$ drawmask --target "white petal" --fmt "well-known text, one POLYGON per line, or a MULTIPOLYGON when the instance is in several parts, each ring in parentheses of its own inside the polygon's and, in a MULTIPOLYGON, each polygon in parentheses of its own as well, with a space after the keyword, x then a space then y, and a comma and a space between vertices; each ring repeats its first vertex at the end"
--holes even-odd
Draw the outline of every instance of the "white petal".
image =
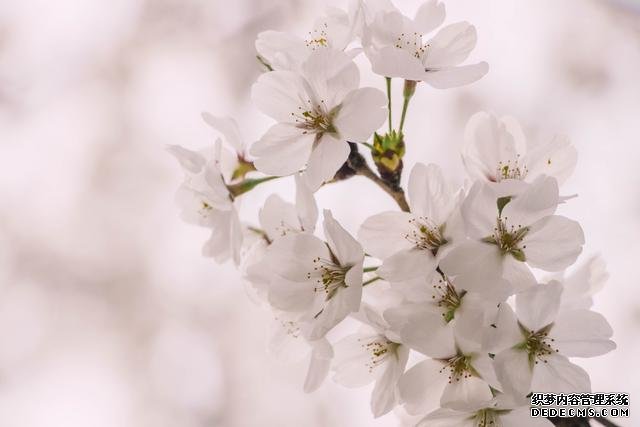
POLYGON ((517 319, 510 305, 506 302, 500 304, 497 312, 485 337, 485 349, 489 352, 496 354, 501 352, 518 344, 525 340, 517 323, 517 319))
POLYGON ((565 278, 561 306, 562 309, 590 308, 593 304, 592 296, 604 287, 605 283, 609 277, 605 263, 601 256, 597 255, 592 257, 570 275, 565 278))
POLYGON ((578 153, 576 149, 566 136, 557 136, 548 143, 541 145, 529 151, 526 158, 526 162, 528 167, 528 175, 535 177, 542 174, 555 177, 561 185, 573 172, 576 166, 578 153))
POLYGON ((467 58, 475 46, 477 41, 477 33, 475 27, 467 22, 458 22, 444 27, 430 40, 427 43, 428 46, 424 64, 427 69, 437 69, 459 65, 467 58))
POLYGON ((314 391, 321 385, 328 374, 333 356, 333 350, 329 342, 325 338, 311 342, 312 348, 311 358, 308 370, 303 389, 307 393, 314 391))
MULTIPOLYGON (((444 258, 440 263, 440 266, 447 275, 455 276, 460 275, 469 275, 474 277, 487 278, 500 278, 502 275, 502 256, 496 246, 486 243, 469 240, 453 248, 444 258)), ((469 289, 476 291, 482 290, 480 289, 469 289)))
POLYGON ((582 393, 591 391, 591 386, 588 373, 580 367, 572 363, 565 357, 558 354, 552 354, 544 358, 546 362, 539 361, 534 367, 531 390, 535 392, 558 393, 582 393))
POLYGON ((205 111, 202 115, 204 121, 223 135, 227 143, 231 145, 238 153, 242 153, 244 149, 244 142, 237 124, 236 121, 228 117, 217 117, 205 111))
POLYGON ((508 223, 515 226, 526 226, 532 224, 542 218, 552 215, 555 211, 558 204, 559 197, 557 181, 553 177, 542 176, 537 179, 521 193, 514 197, 504 208, 502 212, 502 217, 506 219, 508 223))
POLYGON ((391 46, 387 46, 378 51, 364 50, 371 62, 373 72, 384 77, 401 78, 408 80, 421 81, 425 75, 424 67, 421 61, 412 55, 407 51, 391 46))
POLYGON ((454 328, 445 322, 442 315, 442 311, 430 305, 420 304, 402 306, 386 310, 384 316, 393 330, 399 334, 403 343, 412 348, 430 357, 441 359, 448 359, 456 354, 456 349, 454 337, 454 328), (423 325, 429 325, 428 329, 423 325))
POLYGON ((337 130, 343 139, 352 142, 362 142, 366 141, 370 138, 374 131, 378 130, 385 121, 387 116, 387 100, 385 94, 381 91, 377 89, 367 87, 355 90, 348 93, 344 99, 333 122, 337 130))
POLYGON ((362 248, 358 242, 335 220, 329 210, 324 210, 324 220, 323 224, 325 233, 325 237, 332 252, 336 257, 342 266, 352 266, 363 261, 364 253, 362 248))
POLYGON ((187 171, 191 173, 196 174, 200 172, 204 166, 206 161, 204 157, 199 153, 182 147, 177 145, 167 145, 167 151, 173 155, 179 162, 182 167, 187 171))
POLYGON ((268 248, 266 257, 271 270, 278 275, 291 281, 302 282, 309 280, 308 273, 314 270, 314 259, 318 257, 325 260, 330 259, 330 254, 328 249, 324 242, 313 236, 305 234, 290 234, 274 241, 268 248))
POLYGON ((401 282, 424 276, 429 280, 436 270, 437 264, 437 260, 430 251, 416 248, 411 248, 400 251, 385 259, 382 265, 377 271, 378 275, 391 282, 401 282))
POLYGON ((224 262, 233 256, 230 237, 233 221, 233 214, 230 210, 225 212, 215 212, 211 215, 212 221, 212 232, 210 237, 202 248, 202 254, 206 257, 212 257, 219 263, 224 262))
POLYGON ((537 284, 535 277, 526 263, 517 260, 511 256, 505 256, 503 264, 503 278, 510 283, 513 293, 520 292, 528 289, 528 288, 537 284))
POLYGON ((408 189, 411 211, 415 215, 427 218, 439 226, 445 223, 451 212, 454 200, 452 192, 445 180, 442 171, 439 166, 433 164, 425 165, 421 163, 417 163, 412 169, 409 180, 408 189))
POLYGON ((300 226, 295 207, 290 203, 285 202, 278 194, 271 194, 265 201, 264 205, 260 210, 258 214, 260 224, 262 228, 272 240, 283 236, 293 231, 300 231, 300 226))
POLYGON ((468 195, 463 202, 461 210, 465 225, 467 235, 472 238, 481 239, 490 236, 493 232, 494 227, 496 227, 498 215, 498 209, 497 202, 498 196, 495 192, 495 187, 481 181, 477 181, 470 190, 468 195))
POLYGON ((502 427, 553 427, 554 425, 552 422, 545 418, 537 418, 531 417, 529 407, 520 407, 501 415, 500 418, 502 427))
POLYGON ((508 349, 494 356, 494 365, 498 379, 505 391, 521 396, 525 396, 531 391, 532 371, 526 351, 514 349, 508 349))
POLYGON ((471 405, 480 405, 483 403, 488 403, 493 397, 488 384, 478 377, 473 376, 454 380, 445 387, 441 400, 442 407, 448 407, 456 409, 463 409, 471 405))
POLYGON ((562 287, 560 283, 555 280, 547 284, 540 284, 516 295, 516 313, 521 324, 531 331, 537 331, 553 322, 558 314, 559 308, 560 298, 562 291, 562 287))
POLYGON ((304 231, 313 233, 318 219, 318 210, 315 198, 305 179, 303 178, 301 174, 295 174, 296 192, 296 204, 295 206, 299 220, 303 230, 304 231))
POLYGON ((337 171, 344 163, 347 159, 350 152, 350 148, 346 141, 337 139, 325 133, 317 143, 310 156, 305 173, 305 178, 310 188, 314 191, 318 189, 323 183, 332 179, 337 171))
POLYGON ((348 93, 358 88, 359 84, 359 70, 351 58, 343 51, 331 48, 315 49, 302 65, 302 71, 308 83, 311 87, 319 103, 323 102, 326 107, 332 108, 342 103, 348 93))
POLYGON ((292 64, 298 64, 309 55, 309 51, 302 39, 288 33, 270 30, 259 33, 255 43, 256 51, 275 69, 281 69, 292 64), (283 61, 281 57, 284 53, 286 60, 283 61))
POLYGON ((530 230, 525 237, 523 241, 525 256, 529 265, 548 271, 559 271, 574 263, 578 256, 582 251, 582 246, 585 242, 582 228, 577 222, 558 215, 553 215, 538 221, 530 226, 530 230))
POLYGON ((439 27, 445 21, 445 5, 437 0, 427 0, 419 8, 414 19, 414 23, 417 30, 422 34, 427 34, 439 27))
POLYGON ((416 427, 478 427, 473 413, 458 411, 447 408, 440 408, 430 413, 417 424, 416 427))
POLYGON ((415 217, 411 214, 406 212, 397 212, 393 211, 380 213, 367 218, 358 231, 358 239, 362 244, 367 253, 381 259, 386 258, 401 250, 410 248, 415 246, 404 237, 411 228, 410 221, 415 217))
POLYGON ((442 363, 431 359, 427 359, 415 365, 411 368, 401 377, 398 385, 401 399, 405 406, 406 411, 410 414, 414 415, 426 413, 436 408, 440 405, 440 399, 444 389, 448 381, 447 375, 442 372, 440 372, 444 366, 442 363))
POLYGON ((476 82, 489 72, 489 66, 485 61, 480 63, 428 71, 423 73, 421 80, 437 89, 447 89, 467 85, 476 82))
POLYGON ((301 169, 305 164, 309 158, 315 137, 313 134, 303 134, 301 129, 289 124, 276 124, 265 133, 260 140, 253 144, 250 151, 253 156, 257 157, 254 163, 256 167, 259 171, 269 175, 284 176, 294 173, 301 169))
POLYGON ((336 357, 334 364, 335 375, 333 377, 334 381, 346 387, 361 387, 374 381, 376 377, 370 368, 371 354, 366 345, 368 342, 376 342, 385 338, 376 334, 363 334, 359 333, 346 336, 334 345, 336 357))
POLYGON ((389 356, 389 360, 386 364, 386 368, 382 376, 377 380, 371 396, 371 407, 374 417, 379 417, 391 411, 396 405, 398 401, 399 395, 397 388, 398 381, 403 373, 408 357, 408 348, 401 346, 396 350, 397 354, 389 356))
POLYGON ((613 333, 611 327, 605 318, 600 314, 589 310, 581 309, 561 312, 555 320, 554 325, 549 333, 549 337, 555 340, 552 344, 553 348, 558 349, 561 354, 567 356, 592 357, 604 354, 612 350, 617 346, 609 339, 613 333))
POLYGON ((292 117, 292 113, 298 113, 298 107, 306 107, 303 99, 306 94, 305 83, 301 77, 296 73, 289 71, 273 71, 261 75, 252 87, 252 101, 260 111, 279 122, 293 122, 292 117))

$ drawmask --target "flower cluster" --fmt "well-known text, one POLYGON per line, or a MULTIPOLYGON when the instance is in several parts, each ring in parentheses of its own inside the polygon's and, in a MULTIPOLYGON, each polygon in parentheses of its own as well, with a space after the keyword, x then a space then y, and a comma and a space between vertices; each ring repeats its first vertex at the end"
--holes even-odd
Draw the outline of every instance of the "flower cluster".
POLYGON ((566 138, 558 137, 544 144, 529 141, 515 119, 482 112, 473 115, 466 126, 462 159, 469 176, 462 188, 454 188, 438 165, 417 163, 409 173, 406 195, 402 185, 403 159, 407 146, 403 127, 409 103, 421 82, 438 89, 467 85, 481 78, 489 69, 485 62, 463 66, 476 44, 476 29, 465 21, 444 26, 445 6, 437 0, 428 0, 411 19, 387 1, 353 1, 347 11, 331 9, 317 21, 305 37, 273 31, 259 33, 256 45, 260 62, 266 69, 251 89, 254 104, 276 122, 247 149, 235 120, 204 114, 203 119, 221 135, 213 148, 197 152, 173 145, 169 150, 179 161, 187 176, 177 195, 184 220, 212 230, 203 252, 221 262, 232 258, 262 304, 274 313, 270 349, 283 357, 310 360, 304 390, 310 392, 319 387, 332 370, 334 381, 351 388, 374 383, 370 406, 375 417, 404 409, 421 426, 551 425, 546 419, 529 419, 527 396, 533 392, 591 392, 589 375, 569 358, 598 356, 613 350, 612 330, 603 316, 591 310, 592 297, 607 277, 601 260, 597 256, 566 274, 581 253, 585 238, 579 223, 557 213, 558 206, 572 198, 561 195, 559 186, 573 173, 578 152, 566 138), (377 213, 365 220, 356 232, 347 231, 328 209, 323 210, 321 226, 314 194, 319 188, 358 175, 369 178, 395 199, 400 210, 377 213), (289 203, 273 193, 259 212, 259 225, 248 225, 239 220, 239 198, 258 184, 291 174, 296 182, 295 202, 289 203), (360 71, 353 58, 364 53, 373 71, 386 79, 386 94, 380 89, 360 86, 360 71), (392 126, 391 83, 394 78, 404 80, 404 101, 399 127, 392 126), (337 340, 330 332, 348 317, 362 326, 354 333, 337 340), (361 151, 371 153, 372 167, 361 151), (380 131, 386 119, 389 131, 380 131))

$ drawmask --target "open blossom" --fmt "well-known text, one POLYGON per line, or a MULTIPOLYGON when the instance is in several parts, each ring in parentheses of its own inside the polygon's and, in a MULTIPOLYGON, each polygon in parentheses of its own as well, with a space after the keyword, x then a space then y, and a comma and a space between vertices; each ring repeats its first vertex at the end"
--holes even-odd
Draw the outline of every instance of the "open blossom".
POLYGON ((516 295, 516 318, 508 303, 501 304, 493 332, 496 336, 491 345, 496 352, 495 361, 496 372, 501 383, 505 389, 517 395, 524 396, 531 391, 542 392, 590 392, 589 375, 581 368, 569 361, 568 357, 592 357, 604 354, 614 349, 616 345, 610 339, 612 332, 611 327, 601 314, 585 309, 560 311, 561 294, 563 289, 561 283, 553 281, 548 284, 536 286, 516 295))
POLYGON ((560 271, 573 263, 581 252, 585 239, 579 223, 554 213, 559 201, 557 180, 542 175, 517 196, 500 199, 495 187, 479 181, 474 184, 462 206, 462 213, 469 239, 451 250, 440 265, 446 274, 456 277, 457 282, 465 289, 508 295, 535 283, 535 279, 527 265, 549 271, 560 271), (514 289, 504 289, 496 277, 505 278, 514 289))
POLYGON ((327 48, 343 51, 354 38, 354 24, 346 12, 337 8, 327 8, 325 16, 318 18, 304 39, 295 35, 284 32, 270 30, 259 33, 255 44, 257 52, 266 63, 274 70, 297 70, 300 66, 314 51, 327 48))
POLYGON ((563 285, 563 289, 560 310, 582 309, 588 309, 592 307, 593 303, 593 295, 602 289, 609 276, 604 260, 598 255, 590 257, 583 265, 581 265, 569 274, 555 276, 563 285))
POLYGON ((426 40, 422 37, 438 28, 445 20, 445 5, 435 0, 429 0, 422 4, 413 20, 408 18, 395 8, 385 4, 383 7, 368 7, 374 11, 368 13, 372 16, 364 28, 363 45, 365 52, 371 63, 374 72, 386 77, 398 77, 408 80, 423 81, 436 88, 442 89, 465 85, 476 81, 487 73, 488 67, 486 62, 469 65, 462 65, 476 45, 477 37, 475 27, 466 22, 459 22, 443 27, 433 36, 426 40))
POLYGON ((300 320, 307 324, 303 332, 308 339, 315 340, 322 337, 349 314, 359 310, 362 291, 362 282, 364 253, 359 243, 335 221, 329 211, 325 210, 323 223, 327 243, 307 233, 288 235, 274 241, 268 248, 265 265, 269 268, 271 276, 268 293, 269 302, 278 310, 302 314, 300 320))
POLYGON ((439 261, 445 252, 445 248, 452 243, 456 227, 451 220, 456 211, 458 199, 446 182, 439 167, 432 164, 426 166, 418 162, 412 170, 408 186, 410 212, 389 211, 372 216, 363 223, 357 235, 367 253, 384 260, 377 272, 380 276, 391 282, 402 282, 418 278, 428 281, 435 272, 439 261))
POLYGON ((371 399, 371 406, 373 414, 377 417, 385 414, 396 406, 399 398, 397 388, 398 381, 405 369, 410 349, 400 343, 398 339, 389 330, 386 321, 369 306, 363 304, 358 317, 363 321, 363 325, 358 332, 347 336, 335 344, 335 381, 347 387, 360 387, 375 381, 371 399))
MULTIPOLYGON (((435 341, 429 333, 420 330, 429 329, 425 326, 435 323, 427 317, 423 317, 427 322, 409 325, 401 336, 402 341, 407 345, 420 351, 431 357, 416 364, 403 375, 399 383, 400 396, 406 410, 411 414, 425 414, 439 406, 455 408, 474 403, 479 404, 490 401, 492 397, 491 387, 497 390, 501 388, 496 378, 491 359, 482 346, 482 329, 484 313, 480 310, 475 310, 475 312, 458 320, 453 328, 449 329, 452 333, 443 333, 435 341), (428 336, 428 346, 423 346, 421 335, 428 336)), ((448 331, 441 328, 442 332, 448 331)))
POLYGON ((478 112, 471 117, 465 129, 465 145, 462 151, 462 158, 469 175, 476 179, 497 183, 509 183, 511 187, 522 188, 517 181, 532 182, 542 175, 552 176, 561 184, 570 176, 574 169, 577 161, 577 152, 575 148, 566 137, 557 136, 545 144, 534 144, 525 138, 524 134, 518 122, 512 117, 503 117, 499 118, 488 112, 478 112))
POLYGON ((300 73, 289 71, 275 71, 263 74, 254 85, 252 92, 253 100, 261 111, 278 121, 261 139, 252 146, 251 154, 257 157, 254 164, 258 170, 267 174, 281 176, 295 173, 306 165, 305 177, 314 191, 324 182, 332 179, 336 172, 347 159, 350 149, 347 142, 365 142, 386 119, 386 97, 380 90, 372 88, 359 88, 359 71, 355 64, 344 52, 328 49, 322 49, 312 53, 302 65, 300 73))
POLYGON ((181 216, 186 222, 212 229, 212 235, 203 247, 203 255, 212 257, 220 263, 232 258, 237 265, 240 261, 240 252, 243 238, 241 224, 231 195, 223 179, 222 174, 215 159, 207 159, 204 154, 183 148, 179 146, 170 146, 167 150, 177 158, 185 172, 185 180, 177 192, 176 199, 181 209, 181 216))

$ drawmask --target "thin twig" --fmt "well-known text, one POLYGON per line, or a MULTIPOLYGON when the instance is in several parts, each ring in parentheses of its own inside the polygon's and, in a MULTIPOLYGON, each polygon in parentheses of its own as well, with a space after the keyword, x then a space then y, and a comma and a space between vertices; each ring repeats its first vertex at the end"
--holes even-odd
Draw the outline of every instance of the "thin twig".
POLYGON ((619 426, 606 418, 602 417, 593 417, 594 421, 595 420, 602 425, 606 427, 619 427, 619 426))

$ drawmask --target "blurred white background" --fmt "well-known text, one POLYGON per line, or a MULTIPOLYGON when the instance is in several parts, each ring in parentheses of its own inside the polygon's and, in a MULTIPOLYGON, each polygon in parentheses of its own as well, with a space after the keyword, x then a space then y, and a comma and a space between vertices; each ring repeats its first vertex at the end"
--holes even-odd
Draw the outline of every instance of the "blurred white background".
MULTIPOLYGON (((284 366, 265 354, 265 313, 250 302, 232 265, 219 266, 199 255, 208 232, 180 222, 172 197, 183 176, 174 159, 163 150, 166 143, 196 148, 212 143, 216 135, 200 119, 201 110, 236 117, 248 141, 256 140, 270 122, 249 105, 249 87, 259 73, 252 42, 259 31, 270 28, 305 33, 325 3, 309 0, 57 0, 5 0, 0 3, 0 427, 327 426, 397 426, 393 413, 374 421, 369 414, 369 389, 349 390, 329 382, 312 396, 301 393, 305 366, 284 366)), ((591 373, 594 390, 630 392, 632 402, 640 401, 640 379, 636 365, 640 351, 640 296, 638 276, 640 249, 640 4, 635 0, 527 0, 449 0, 447 23, 467 19, 478 27, 479 43, 472 59, 489 61, 491 73, 473 86, 444 92, 420 86, 410 108, 406 130, 408 142, 407 169, 416 161, 440 163, 452 181, 461 183, 464 175, 458 152, 467 118, 480 108, 519 117, 530 138, 549 138, 554 132, 569 134, 580 153, 578 169, 563 191, 580 194, 562 212, 582 222, 587 238, 585 254, 602 253, 608 264, 611 280, 596 298, 595 309, 605 314, 613 325, 618 351, 579 363, 591 373)), ((320 190, 319 205, 333 208, 335 216, 353 231, 370 214, 394 205, 368 181, 358 178, 320 190)), ((274 190, 291 199, 293 182, 288 180, 261 185, 243 203, 243 215, 252 220, 263 199, 274 190)), ((363 83, 383 88, 384 80, 367 72, 365 58, 357 59, 363 66, 363 83)), ((412 15, 419 2, 398 0, 399 7, 412 15)), ((619 420, 621 425, 632 426, 632 420, 619 420)))

